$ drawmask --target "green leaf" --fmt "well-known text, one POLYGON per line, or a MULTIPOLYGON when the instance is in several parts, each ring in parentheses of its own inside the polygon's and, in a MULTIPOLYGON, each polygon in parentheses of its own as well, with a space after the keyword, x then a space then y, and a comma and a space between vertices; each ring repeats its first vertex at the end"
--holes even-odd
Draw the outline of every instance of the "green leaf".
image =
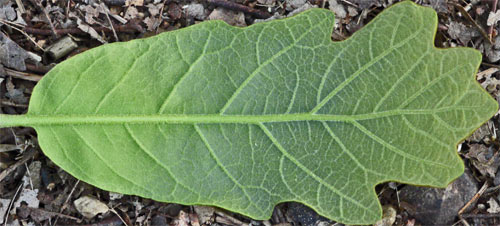
POLYGON ((33 92, 28 114, 20 116, 0 116, 0 126, 32 126, 38 131, 40 146, 48 157, 75 177, 106 190, 136 195, 166 202, 212 205, 238 212, 255 219, 268 219, 277 203, 291 201, 303 202, 325 217, 348 224, 370 224, 381 217, 381 209, 374 190, 376 184, 388 181, 443 187, 462 174, 464 167, 456 152, 456 145, 497 111, 497 103, 475 82, 474 75, 481 60, 480 52, 467 48, 437 49, 432 45, 438 20, 434 11, 405 1, 386 10, 347 41, 332 42, 330 36, 334 22, 332 12, 321 9, 313 9, 288 19, 256 24, 247 28, 232 27, 220 21, 212 21, 145 39, 106 45, 85 52, 59 64, 42 79, 33 92))

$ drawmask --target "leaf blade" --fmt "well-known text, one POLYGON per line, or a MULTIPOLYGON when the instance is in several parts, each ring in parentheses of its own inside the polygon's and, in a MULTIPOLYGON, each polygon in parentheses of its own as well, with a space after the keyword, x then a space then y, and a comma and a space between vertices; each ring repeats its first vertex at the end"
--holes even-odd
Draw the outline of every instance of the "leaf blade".
POLYGON ((275 204, 286 201, 298 201, 310 206, 324 216, 350 224, 372 223, 380 217, 381 209, 373 189, 376 184, 391 180, 421 185, 444 186, 463 172, 463 164, 457 156, 454 145, 482 123, 497 110, 497 104, 472 78, 480 62, 480 53, 466 49, 438 50, 432 45, 437 23, 435 12, 404 1, 391 7, 346 41, 332 43, 329 38, 333 25, 331 11, 311 10, 289 19, 254 25, 243 29, 231 27, 221 22, 209 22, 146 39, 104 46, 73 57, 54 68, 35 88, 27 115, 18 117, 0 116, 0 125, 32 125, 39 134, 41 147, 52 160, 73 175, 105 189, 171 202, 216 205, 259 219, 269 218, 275 204), (462 59, 469 59, 468 63, 456 66, 462 59), (94 85, 104 77, 107 81, 94 85))

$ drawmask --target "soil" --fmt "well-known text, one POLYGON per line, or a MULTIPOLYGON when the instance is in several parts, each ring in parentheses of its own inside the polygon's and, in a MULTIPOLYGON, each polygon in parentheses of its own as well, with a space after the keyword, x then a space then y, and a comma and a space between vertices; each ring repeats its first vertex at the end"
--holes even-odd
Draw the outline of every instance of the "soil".
MULTIPOLYGON (((344 40, 361 28, 383 10, 397 1, 387 0, 232 0, 228 2, 220 0, 195 1, 189 0, 65 0, 28 0, 0 0, 0 114, 22 114, 26 112, 33 86, 56 64, 79 53, 106 43, 136 39, 182 28, 210 19, 221 19, 235 26, 247 26, 260 21, 284 17, 312 7, 326 8, 336 12, 336 25, 331 40, 344 40)), ((312 210, 298 203, 284 203, 277 206, 270 220, 256 221, 229 211, 210 207, 186 206, 170 203, 162 203, 138 197, 118 194, 99 189, 76 179, 66 173, 44 156, 38 145, 36 132, 30 128, 0 128, 0 224, 9 225, 229 225, 341 225, 319 216, 312 210), (86 212, 82 210, 83 206, 91 209, 86 212)), ((446 189, 425 189, 403 184, 389 183, 378 185, 376 189, 384 209, 384 221, 378 225, 420 225, 438 224, 473 225, 500 225, 500 173, 496 173, 500 164, 499 144, 497 137, 499 123, 497 114, 471 136, 458 146, 460 156, 464 159, 467 168, 465 176, 446 189), (446 191, 452 191, 453 195, 444 195, 446 191), (452 211, 441 211, 444 207, 452 211)), ((477 77, 478 81, 494 98, 499 99, 500 39, 499 31, 500 7, 497 0, 480 1, 476 0, 417 0, 416 3, 434 8, 438 12, 439 22, 435 45, 443 48, 461 46, 475 48, 484 55, 477 77)))

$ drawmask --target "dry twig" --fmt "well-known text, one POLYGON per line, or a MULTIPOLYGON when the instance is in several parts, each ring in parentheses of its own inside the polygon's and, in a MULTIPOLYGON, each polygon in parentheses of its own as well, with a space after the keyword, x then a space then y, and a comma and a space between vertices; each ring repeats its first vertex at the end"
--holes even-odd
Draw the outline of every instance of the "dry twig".
POLYGON ((483 37, 491 44, 492 44, 492 40, 489 37, 485 30, 479 25, 476 22, 462 6, 458 4, 453 4, 460 12, 472 25, 476 27, 483 37))
POLYGON ((15 78, 22 79, 30 81, 39 82, 42 77, 42 76, 30 73, 22 72, 21 72, 7 68, 4 68, 6 74, 15 78))
MULTIPOLYGON (((81 180, 77 180, 77 181, 73 187, 65 201, 61 207, 61 210, 60 208, 59 214, 62 215, 63 211, 67 208, 68 204, 69 201, 71 197, 74 192, 80 181, 81 180)), ((59 218, 59 215, 57 215, 55 219, 53 224, 51 225, 57 225, 57 222, 59 218)))
POLYGON ((25 153, 22 158, 22 159, 17 162, 13 164, 8 168, 4 170, 0 173, 0 181, 2 181, 7 176, 11 173, 18 167, 21 165, 22 165, 33 157, 35 156, 36 152, 34 149, 29 149, 29 151, 25 152, 25 153))
POLYGON ((26 108, 29 106, 25 104, 19 104, 6 100, 1 100, 1 104, 6 106, 17 107, 22 108, 26 108))
POLYGON ((259 19, 266 19, 272 16, 268 13, 254 8, 233 2, 224 0, 208 0, 208 3, 213 5, 232 10, 236 11, 240 11, 251 15, 259 19))
POLYGON ((460 209, 458 213, 459 216, 463 216, 462 215, 468 208, 473 203, 482 196, 482 195, 486 190, 488 187, 488 183, 486 182, 480 189, 472 198, 472 199, 467 202, 465 206, 460 209))
MULTIPOLYGON (((23 187, 23 183, 22 182, 16 191, 10 202, 8 207, 7 212, 5 215, 4 220, 4 226, 7 226, 8 218, 9 215, 15 200, 22 187, 23 187)), ((1 182, 1 178, 0 180, 1 182)))
POLYGON ((244 223, 237 219, 224 213, 220 211, 215 211, 216 214, 223 218, 224 218, 229 221, 235 224, 235 225, 248 226, 248 224, 244 223))
MULTIPOLYGON (((137 24, 129 24, 131 23, 124 25, 116 25, 113 27, 117 32, 128 33, 132 33, 141 32, 144 30, 137 24)), ((77 28, 69 28, 65 29, 56 29, 55 32, 60 35, 71 34, 83 34, 81 35, 87 34, 87 33, 77 28)), ((25 28, 23 30, 27 33, 31 34, 44 35, 51 35, 51 30, 41 29, 29 27, 24 27, 25 28)), ((109 33, 114 32, 110 29, 105 27, 95 27, 94 29, 98 32, 104 32, 109 33)))
POLYGON ((112 22, 109 16, 109 11, 104 3, 101 3, 101 7, 103 8, 105 12, 104 13, 110 25, 112 31, 115 38, 115 41, 119 42, 119 39, 115 30, 112 22))
POLYGON ((38 6, 42 11, 46 17, 46 19, 47 19, 52 31, 56 38, 58 35, 54 26, 46 9, 39 0, 30 0, 33 4, 38 6))
MULTIPOLYGON (((493 30, 495 26, 494 25, 494 24, 490 26, 488 31, 488 35, 489 39, 493 42, 493 30)), ((494 13, 496 12, 497 8, 498 0, 493 0, 492 11, 494 13)))
POLYGON ((5 25, 13 29, 18 31, 30 40, 32 43, 43 51, 45 51, 45 49, 41 46, 31 37, 24 31, 21 29, 24 28, 24 25, 17 24, 12 22, 1 19, 0 18, 0 23, 5 25), (15 27, 18 26, 22 28, 15 27))

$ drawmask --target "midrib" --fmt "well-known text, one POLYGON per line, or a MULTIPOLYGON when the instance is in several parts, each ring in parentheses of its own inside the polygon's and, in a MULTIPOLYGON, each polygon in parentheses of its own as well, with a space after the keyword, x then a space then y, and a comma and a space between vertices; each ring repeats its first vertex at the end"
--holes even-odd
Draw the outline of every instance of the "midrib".
POLYGON ((373 113, 352 115, 332 115, 304 113, 292 114, 249 115, 226 115, 214 114, 198 115, 194 114, 176 115, 171 114, 167 115, 50 115, 10 115, 0 114, 0 127, 27 126, 59 125, 90 124, 122 124, 126 123, 141 124, 201 124, 208 123, 253 124, 273 122, 312 121, 342 121, 347 122, 379 118, 400 115, 433 114, 440 112, 452 110, 459 110, 456 108, 449 107, 445 108, 424 110, 392 110, 373 113))

